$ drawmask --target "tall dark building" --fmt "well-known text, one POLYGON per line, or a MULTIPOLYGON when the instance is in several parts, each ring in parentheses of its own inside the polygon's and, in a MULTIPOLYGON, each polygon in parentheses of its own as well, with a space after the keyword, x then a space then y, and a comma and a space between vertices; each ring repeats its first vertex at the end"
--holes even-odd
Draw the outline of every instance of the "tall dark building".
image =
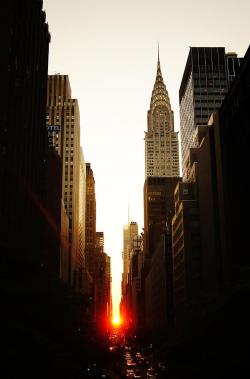
POLYGON ((172 327, 173 323, 172 317, 173 311, 173 264, 172 255, 171 232, 167 227, 161 234, 153 256, 150 263, 150 269, 145 281, 146 307, 146 327, 160 333, 164 333, 172 327))
POLYGON ((148 177, 145 182, 144 187, 144 229, 145 247, 144 245, 145 258, 148 258, 152 256, 159 241, 160 236, 165 230, 167 220, 171 226, 171 221, 174 214, 174 190, 177 184, 182 179, 179 177, 148 177))
POLYGON ((171 245, 167 244, 167 239, 171 242, 171 236, 166 237, 166 226, 170 226, 174 213, 174 190, 177 184, 182 179, 179 177, 148 177, 145 182, 144 187, 144 243, 142 281, 142 291, 145 301, 144 305, 145 309, 144 313, 145 317, 145 326, 150 329, 163 329, 168 327, 170 319, 169 315, 172 309, 171 303, 172 295, 172 273, 170 276, 168 271, 172 271, 172 259, 170 262, 171 252, 171 245), (162 303, 162 311, 158 326, 156 320, 156 314, 159 314, 159 307, 162 303))
POLYGON ((189 153, 189 148, 193 146, 193 136, 197 125, 207 125, 210 115, 215 111, 219 109, 231 83, 239 69, 240 64, 240 60, 235 53, 231 53, 225 54, 225 47, 190 47, 189 53, 179 91, 180 116, 181 145, 183 178, 186 180, 187 174, 187 161, 189 153))
POLYGON ((44 182, 48 141, 47 142, 46 117, 46 99, 48 64, 48 53, 50 38, 45 13, 42 9, 43 2, 38 0, 30 0, 18 1, 10 0, 1 4, 0 31, 2 39, 1 48, 1 101, 0 124, 0 211, 1 249, 17 250, 21 253, 31 253, 34 258, 37 251, 42 250, 43 228, 45 221, 45 213, 43 204, 45 197, 45 189, 44 182))
POLYGON ((85 253, 86 265, 89 272, 93 277, 95 270, 95 261, 94 261, 96 241, 96 209, 95 186, 95 181, 93 171, 91 167, 90 163, 86 163, 86 201, 85 228, 85 242, 86 240, 85 249, 85 253))
POLYGON ((228 93, 221 107, 218 112, 218 116, 215 120, 216 125, 215 130, 218 134, 219 146, 219 151, 221 155, 221 166, 218 177, 219 188, 221 188, 220 199, 225 208, 224 212, 220 219, 221 228, 225 233, 222 239, 223 256, 226 262, 228 258, 235 275, 240 268, 244 270, 250 267, 249 244, 249 223, 246 219, 249 217, 250 209, 248 198, 249 190, 246 180, 246 176, 249 168, 249 158, 250 136, 249 122, 250 118, 250 47, 249 47, 242 61, 239 73, 232 84, 228 93), (225 225, 225 230, 222 226, 225 225))

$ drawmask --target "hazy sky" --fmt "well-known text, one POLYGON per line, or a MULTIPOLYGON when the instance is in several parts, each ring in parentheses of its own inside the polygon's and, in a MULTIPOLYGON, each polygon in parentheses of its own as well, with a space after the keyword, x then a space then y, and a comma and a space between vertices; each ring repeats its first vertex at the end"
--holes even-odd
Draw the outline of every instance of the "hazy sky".
POLYGON ((235 51, 240 56, 244 56, 250 42, 250 30, 249 26, 250 0, 211 0, 207 1, 197 0, 149 0, 43 0, 51 35, 49 66, 49 74, 61 73, 69 75, 73 97, 78 99, 80 108, 81 126, 81 144, 83 148, 86 162, 90 162, 95 175, 97 208, 97 231, 105 231, 105 249, 112 259, 113 292, 116 312, 119 298, 122 266, 121 258, 123 235, 123 225, 128 221, 128 202, 130 211, 130 219, 138 222, 140 231, 143 226, 144 141, 144 133, 147 127, 147 112, 156 75, 157 53, 157 41, 160 40, 160 58, 163 77, 168 90, 175 117, 175 128, 179 131, 178 91, 190 46, 225 46, 227 51, 235 51))

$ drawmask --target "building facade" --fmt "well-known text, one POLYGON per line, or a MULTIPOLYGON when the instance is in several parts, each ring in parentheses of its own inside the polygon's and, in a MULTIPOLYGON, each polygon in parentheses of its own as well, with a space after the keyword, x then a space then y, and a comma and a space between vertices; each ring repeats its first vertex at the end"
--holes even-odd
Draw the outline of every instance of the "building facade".
POLYGON ((167 228, 161 235, 154 254, 151 260, 150 267, 146 280, 145 286, 146 300, 146 317, 145 324, 147 329, 156 331, 159 333, 165 333, 172 327, 173 301, 173 271, 171 242, 171 230, 167 228))
POLYGON ((250 93, 249 89, 250 77, 250 46, 248 49, 242 61, 239 73, 232 84, 230 90, 217 114, 214 121, 215 127, 215 135, 218 141, 218 148, 221 158, 221 165, 218 169, 218 184, 221 189, 220 193, 220 200, 224 207, 224 211, 220 218, 220 230, 223 230, 222 243, 222 251, 223 271, 227 271, 226 267, 229 266, 231 272, 229 277, 234 280, 239 280, 243 274, 249 278, 249 273, 250 261, 248 252, 249 250, 249 232, 248 223, 244 216, 248 217, 250 209, 248 199, 248 186, 246 182, 246 174, 248 171, 250 138, 249 137, 249 103, 250 93))
POLYGON ((69 219, 69 253, 68 276, 68 282, 76 289, 80 281, 79 276, 79 265, 81 264, 79 260, 79 188, 80 166, 80 119, 78 101, 71 98, 71 90, 68 75, 48 75, 47 100, 47 126, 50 131, 50 143, 54 145, 57 152, 60 156, 62 160, 62 196, 67 215, 69 219))
POLYGON ((175 324, 179 329, 184 328, 185 322, 187 317, 188 309, 194 307, 194 293, 201 290, 201 262, 200 233, 199 210, 195 188, 195 183, 180 182, 176 187, 175 192, 175 214, 172 221, 172 248, 173 270, 173 303, 175 324))
POLYGON ((127 279, 127 275, 129 271, 129 267, 133 246, 133 239, 138 236, 138 224, 132 221, 130 222, 124 226, 123 231, 123 256, 122 254, 123 262, 123 273, 124 283, 125 285, 127 279))
POLYGON ((210 116, 214 111, 218 110, 227 92, 230 85, 238 71, 241 59, 239 59, 235 53, 231 53, 225 54, 225 47, 190 47, 190 49, 183 76, 179 91, 180 117, 181 147, 183 180, 186 180, 187 175, 186 171, 189 148, 193 146, 193 137, 197 125, 207 125, 210 116))
POLYGON ((144 187, 144 238, 143 257, 142 280, 142 294, 144 301, 143 305, 144 309, 144 322, 147 329, 159 330, 163 325, 165 320, 165 327, 168 327, 166 322, 168 316, 171 311, 170 306, 167 307, 167 299, 172 299, 172 293, 167 293, 171 285, 172 277, 169 273, 169 269, 172 270, 171 263, 165 255, 170 254, 171 246, 166 247, 166 227, 170 225, 174 214, 174 190, 177 184, 182 179, 179 177, 148 177, 145 182, 144 187), (154 312, 157 312, 161 301, 164 309, 162 312, 161 319, 158 326, 155 320, 154 312), (159 276, 155 276, 157 271, 159 271, 159 276))
POLYGON ((152 256, 162 234, 166 227, 166 223, 170 223, 174 214, 174 190, 177 184, 182 179, 179 177, 148 177, 145 182, 144 187, 144 256, 146 260, 152 256))

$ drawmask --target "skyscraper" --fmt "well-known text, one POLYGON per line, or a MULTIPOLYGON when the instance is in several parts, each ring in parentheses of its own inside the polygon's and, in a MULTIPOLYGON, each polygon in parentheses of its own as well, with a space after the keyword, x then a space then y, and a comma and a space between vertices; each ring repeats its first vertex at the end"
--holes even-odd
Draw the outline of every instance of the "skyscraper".
POLYGON ((94 264, 93 269, 94 291, 95 301, 95 318, 97 322, 99 321, 100 326, 107 322, 109 317, 111 316, 111 308, 110 293, 111 277, 110 273, 111 267, 111 260, 109 256, 104 252, 104 232, 96 232, 95 246, 93 260, 94 264))
POLYGON ((151 99, 150 108, 148 112, 148 125, 147 132, 145 132, 145 177, 155 176, 158 177, 179 177, 179 156, 178 133, 174 131, 174 118, 165 84, 164 83, 161 71, 159 56, 159 52, 158 51, 157 74, 151 99))
POLYGON ((47 104, 47 126, 52 127, 50 138, 62 160, 62 196, 69 222, 69 242, 70 246, 68 280, 73 287, 77 287, 77 278, 79 270, 78 242, 79 234, 79 188, 80 166, 80 120, 78 103, 77 99, 72 99, 70 85, 68 75, 48 75, 47 104))
POLYGON ((133 249, 134 243, 133 245, 134 238, 138 237, 138 223, 131 221, 126 224, 123 229, 123 251, 122 255, 123 261, 122 286, 121 313, 128 316, 127 312, 129 308, 130 298, 129 272, 130 262, 132 255, 133 249))
POLYGON ((189 152, 189 148, 194 145, 193 139, 195 130, 197 125, 207 125, 210 116, 212 112, 218 110, 228 90, 229 86, 236 74, 240 65, 240 60, 235 53, 231 53, 225 54, 225 47, 190 47, 190 49, 179 91, 180 117, 181 145, 182 163, 183 179, 186 180, 187 174, 187 163, 189 152))
POLYGON ((93 171, 91 167, 90 163, 86 163, 86 203, 85 234, 85 253, 86 265, 88 270, 90 274, 94 277, 95 267, 95 259, 94 261, 96 242, 96 209, 95 186, 95 181, 93 171))
POLYGON ((83 151, 81 147, 80 150, 80 156, 79 191, 79 242, 78 246, 79 272, 79 288, 83 288, 84 287, 83 278, 83 273, 85 266, 85 227, 86 205, 86 168, 83 151))
POLYGON ((162 177, 150 177, 146 179, 144 186, 144 258, 147 259, 153 255, 158 243, 159 243, 161 234, 165 232, 166 224, 171 225, 172 218, 174 214, 174 190, 177 184, 182 179, 179 177, 166 178, 162 177))
POLYGON ((224 271, 229 263, 231 267, 231 275, 236 279, 240 272, 240 268, 244 267, 242 272, 249 272, 244 270, 250 267, 249 244, 249 227, 248 216, 250 213, 250 207, 248 199, 249 190, 246 177, 249 165, 249 152, 250 138, 249 131, 250 109, 250 89, 249 85, 250 71, 250 45, 241 63, 240 71, 231 87, 229 92, 218 112, 218 115, 215 121, 218 125, 216 129, 220 140, 221 168, 218 182, 221 187, 219 191, 221 201, 224 207, 224 214, 221 215, 220 224, 220 230, 224 229, 222 239, 222 248, 224 271), (247 215, 246 219, 243 215, 247 215))
POLYGON ((111 287, 112 278, 111 275, 111 257, 106 254, 105 255, 105 291, 106 307, 106 311, 107 319, 111 320, 110 319, 112 314, 112 306, 111 287))
POLYGON ((102 232, 96 232, 96 247, 99 248, 101 253, 104 253, 104 233, 102 232))
POLYGON ((18 252, 19 258, 30 251, 32 259, 38 256, 38 252, 43 250, 43 226, 45 218, 41 210, 44 209, 44 185, 47 148, 47 134, 45 126, 46 108, 46 95, 48 64, 48 55, 50 36, 42 1, 26 0, 21 2, 10 0, 1 5, 0 27, 2 39, 1 50, 1 101, 0 124, 0 212, 1 216, 0 227, 0 248, 18 252))
POLYGON ((123 272, 125 283, 126 279, 129 269, 130 260, 132 252, 133 246, 133 239, 138 236, 138 223, 132 221, 130 222, 124 226, 123 231, 123 272))

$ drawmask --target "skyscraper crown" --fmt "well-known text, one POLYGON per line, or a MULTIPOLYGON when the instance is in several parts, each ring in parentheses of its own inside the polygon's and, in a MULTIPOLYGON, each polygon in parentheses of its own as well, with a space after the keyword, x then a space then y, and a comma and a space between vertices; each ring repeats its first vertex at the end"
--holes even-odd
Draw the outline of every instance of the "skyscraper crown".
POLYGON ((160 105, 168 106, 169 109, 171 109, 170 102, 164 81, 162 76, 160 63, 159 52, 159 46, 158 48, 158 52, 157 71, 156 78, 151 98, 150 111, 153 112, 156 107, 160 105))

